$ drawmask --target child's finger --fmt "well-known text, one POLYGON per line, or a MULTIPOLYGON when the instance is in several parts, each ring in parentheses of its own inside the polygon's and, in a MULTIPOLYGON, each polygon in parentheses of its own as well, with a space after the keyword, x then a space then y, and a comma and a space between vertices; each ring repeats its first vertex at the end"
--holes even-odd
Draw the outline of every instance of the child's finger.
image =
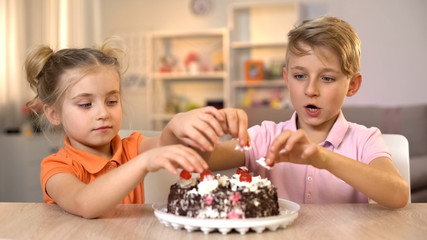
POLYGON ((199 154, 192 149, 181 145, 180 144, 177 148, 176 154, 176 158, 175 158, 171 160, 175 162, 178 164, 184 169, 190 172, 201 172, 206 169, 208 167, 206 162, 201 158, 199 154))
POLYGON ((203 152, 208 151, 208 149, 197 141, 195 141, 188 137, 185 137, 180 140, 187 146, 189 146, 195 149, 197 149, 203 152))
POLYGON ((176 175, 178 174, 177 168, 172 164, 170 162, 166 161, 163 167, 168 171, 173 174, 176 175))
POLYGON ((249 146, 250 144, 250 138, 247 130, 248 128, 248 119, 247 115, 244 111, 240 110, 237 111, 238 119, 238 126, 239 124, 238 130, 238 134, 240 142, 239 144, 242 146, 249 146))
POLYGON ((297 131, 290 135, 287 141, 285 146, 283 147, 287 150, 285 151, 291 151, 296 143, 300 141, 305 137, 305 133, 304 135, 303 131, 297 130, 297 131))
POLYGON ((236 111, 227 110, 223 112, 227 113, 225 114, 226 132, 227 132, 234 138, 238 138, 239 128, 239 123, 238 125, 239 120, 238 116, 236 112, 236 111))
POLYGON ((195 131, 192 131, 190 136, 189 134, 189 136, 192 140, 198 142, 198 144, 202 145, 204 150, 211 151, 213 151, 214 145, 220 143, 220 138, 214 130, 207 124, 199 124, 195 126, 194 127, 195 131))
POLYGON ((315 154, 317 150, 317 147, 315 145, 311 144, 302 152, 301 157, 302 159, 306 159, 311 156, 315 154))
POLYGON ((213 116, 219 121, 224 121, 224 117, 220 112, 219 110, 211 106, 206 106, 208 107, 204 107, 200 110, 204 113, 205 113, 209 114, 213 116))
POLYGON ((211 115, 207 114, 204 114, 199 117, 202 120, 198 123, 202 124, 206 124, 216 132, 215 136, 220 136, 224 135, 223 126, 222 128, 221 122, 223 122, 224 121, 220 121, 215 117, 211 115))
POLYGON ((274 162, 274 161, 278 161, 280 159, 279 154, 284 148, 288 140, 292 133, 288 130, 284 131, 275 138, 272 143, 268 151, 267 152, 266 160, 267 164, 271 166, 274 162))

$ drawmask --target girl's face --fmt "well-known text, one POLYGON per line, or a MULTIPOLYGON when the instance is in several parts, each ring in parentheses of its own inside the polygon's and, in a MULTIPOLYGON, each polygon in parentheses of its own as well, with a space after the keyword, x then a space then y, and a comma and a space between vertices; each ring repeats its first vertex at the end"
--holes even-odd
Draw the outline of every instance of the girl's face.
POLYGON ((354 95, 359 88, 361 81, 361 74, 356 74, 350 80, 341 70, 341 65, 339 60, 335 53, 324 47, 318 47, 315 52, 308 45, 302 44, 303 48, 308 53, 304 55, 290 55, 289 61, 287 67, 284 71, 283 75, 289 89, 291 100, 298 116, 297 126, 307 131, 313 130, 318 131, 329 132, 339 114, 344 101, 345 97, 354 95))
MULTIPOLYGON (((60 120, 66 133, 70 140, 71 145, 77 149, 88 152, 99 151, 110 151, 110 142, 116 135, 120 129, 122 120, 122 111, 120 94, 120 81, 118 73, 113 69, 105 67, 101 67, 86 75, 75 84, 69 88, 65 94, 61 112, 60 120)), ((73 74, 74 73, 65 73, 65 78, 67 74, 73 74)))

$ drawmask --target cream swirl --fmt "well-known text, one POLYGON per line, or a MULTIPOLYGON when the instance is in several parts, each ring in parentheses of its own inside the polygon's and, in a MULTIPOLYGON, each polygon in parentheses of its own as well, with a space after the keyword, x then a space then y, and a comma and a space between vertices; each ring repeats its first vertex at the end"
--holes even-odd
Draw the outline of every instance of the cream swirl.
POLYGON ((187 180, 182 178, 180 178, 177 182, 178 185, 182 188, 188 188, 196 185, 197 181, 195 178, 191 178, 187 180))
POLYGON ((198 192, 202 197, 204 194, 208 194, 210 193, 217 188, 219 184, 218 181, 219 180, 213 179, 212 180, 208 180, 202 181, 197 185, 198 191, 198 192))

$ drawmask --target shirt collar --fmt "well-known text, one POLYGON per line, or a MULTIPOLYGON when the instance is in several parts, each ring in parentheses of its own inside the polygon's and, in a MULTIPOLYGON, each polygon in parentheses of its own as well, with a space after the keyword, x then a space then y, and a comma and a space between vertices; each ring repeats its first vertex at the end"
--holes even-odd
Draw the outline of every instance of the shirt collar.
MULTIPOLYGON (((345 118, 342 112, 341 110, 339 114, 326 139, 322 144, 323 145, 327 142, 329 142, 335 148, 337 148, 341 143, 342 142, 349 127, 349 124, 345 118)), ((297 131, 297 126, 296 122, 297 118, 297 114, 295 111, 290 120, 290 122, 289 129, 293 131, 297 131)))
POLYGON ((113 157, 109 160, 99 156, 83 151, 74 148, 71 144, 67 135, 64 140, 65 146, 65 150, 70 156, 74 160, 78 162, 83 165, 83 166, 88 172, 92 174, 100 172, 110 161, 116 161, 120 166, 121 162, 121 157, 123 150, 120 137, 117 135, 111 140, 111 146, 113 153, 113 157))
POLYGON ((341 110, 340 112, 337 119, 331 129, 326 139, 326 142, 328 142, 332 144, 334 148, 336 148, 340 145, 344 138, 347 132, 349 127, 349 123, 348 123, 343 114, 341 110))
POLYGON ((295 111, 292 116, 290 120, 289 130, 293 131, 297 131, 297 125, 296 123, 297 119, 297 115, 296 111, 295 111))

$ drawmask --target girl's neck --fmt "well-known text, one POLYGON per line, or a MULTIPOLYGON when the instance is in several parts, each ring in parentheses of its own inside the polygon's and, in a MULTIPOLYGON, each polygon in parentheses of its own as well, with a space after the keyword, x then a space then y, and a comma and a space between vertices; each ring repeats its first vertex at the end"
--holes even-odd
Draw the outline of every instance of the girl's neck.
POLYGON ((102 157, 106 159, 111 159, 113 155, 112 153, 111 144, 111 143, 96 147, 87 146, 73 140, 74 139, 69 138, 71 146, 72 146, 76 149, 92 154, 96 155, 97 156, 102 157))

